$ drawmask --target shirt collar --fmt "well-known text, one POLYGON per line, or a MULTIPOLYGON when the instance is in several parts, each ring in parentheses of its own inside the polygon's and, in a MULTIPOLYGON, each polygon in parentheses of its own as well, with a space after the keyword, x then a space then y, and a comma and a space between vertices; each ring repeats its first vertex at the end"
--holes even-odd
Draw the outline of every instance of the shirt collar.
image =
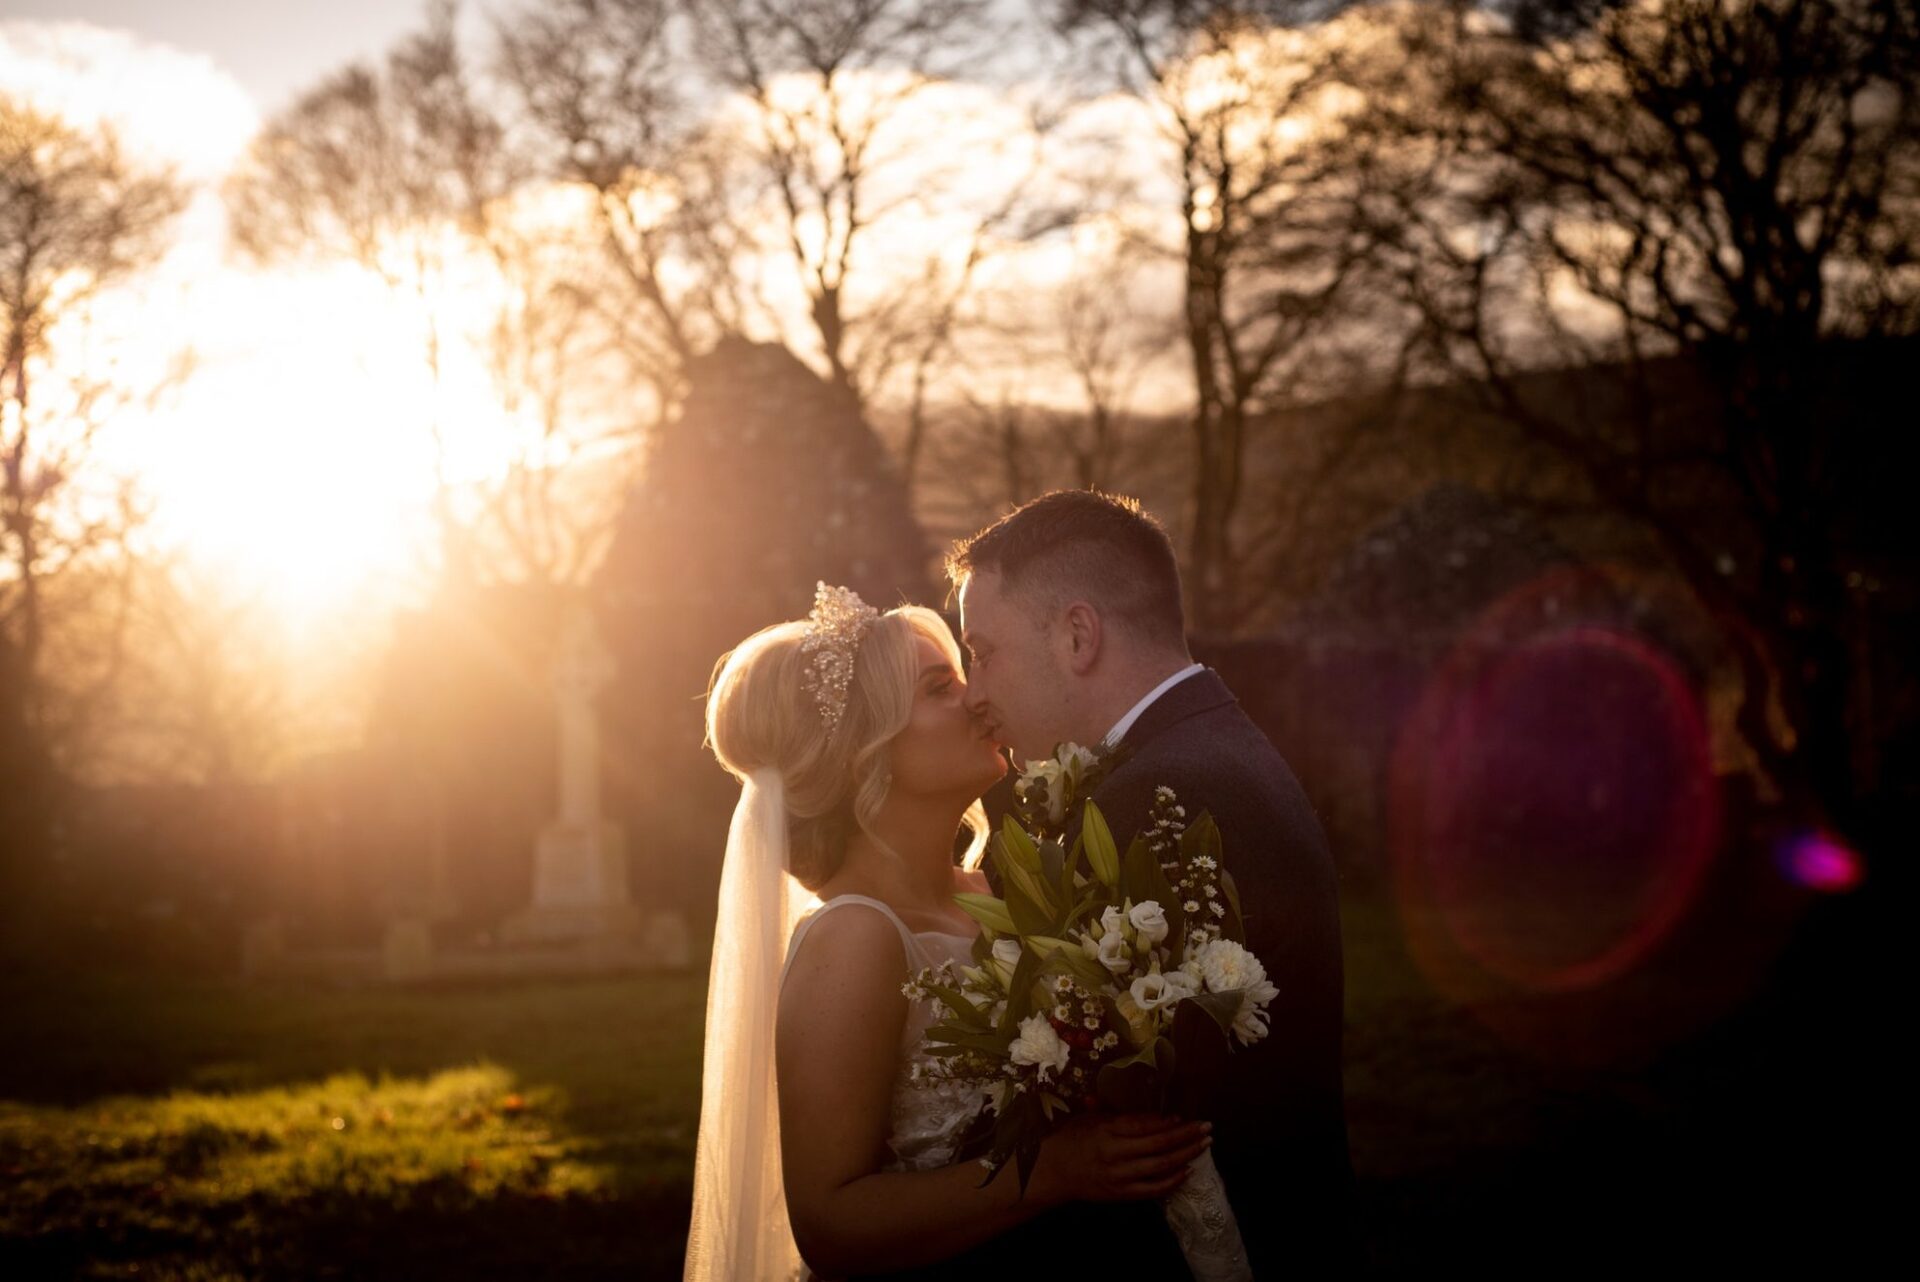
POLYGON ((1102 741, 1103 745, 1109 747, 1117 745, 1142 714, 1163 694, 1182 681, 1204 670, 1204 664, 1195 662, 1171 675, 1144 696, 1115 724, 1102 741))

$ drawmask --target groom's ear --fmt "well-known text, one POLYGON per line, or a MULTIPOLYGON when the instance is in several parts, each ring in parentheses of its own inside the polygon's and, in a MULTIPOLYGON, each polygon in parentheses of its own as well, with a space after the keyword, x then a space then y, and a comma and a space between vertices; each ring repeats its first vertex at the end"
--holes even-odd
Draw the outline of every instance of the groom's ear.
POLYGON ((1077 676, 1086 674, 1094 664, 1099 654, 1103 639, 1101 620, 1097 610, 1087 602, 1075 602, 1066 607, 1063 619, 1063 635, 1065 654, 1070 670, 1077 676))

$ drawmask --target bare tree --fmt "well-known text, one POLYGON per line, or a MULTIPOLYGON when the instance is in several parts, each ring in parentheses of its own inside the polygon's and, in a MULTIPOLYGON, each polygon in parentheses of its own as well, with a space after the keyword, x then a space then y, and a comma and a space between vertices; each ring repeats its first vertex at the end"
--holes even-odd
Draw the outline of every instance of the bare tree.
POLYGON ((728 209, 741 176, 733 158, 701 136, 694 107, 698 91, 686 68, 684 6, 676 0, 562 0, 523 7, 497 24, 496 60, 526 119, 539 173, 556 182, 581 184, 592 193, 592 226, 611 278, 581 283, 580 296, 615 338, 662 405, 676 403, 686 362, 724 333, 738 332, 745 307, 735 269, 743 235, 728 209))
POLYGON ((293 705, 291 660, 269 608, 173 561, 153 559, 132 567, 128 629, 139 637, 111 691, 109 708, 88 727, 87 778, 99 781, 186 782, 213 787, 261 779, 290 762, 305 730, 293 705))
POLYGON ((474 488, 473 549, 498 579, 572 585, 584 582, 611 534, 613 508, 636 450, 672 405, 679 376, 673 366, 640 373, 626 338, 606 321, 614 302, 604 287, 605 251, 577 189, 556 189, 537 180, 491 205, 478 234, 492 268, 487 332, 476 343, 512 437, 501 474, 474 488))
POLYGON ((26 725, 41 732, 48 729, 42 681, 48 634, 47 586, 61 578, 123 561, 124 541, 143 515, 137 496, 122 483, 101 494, 92 474, 97 435, 115 417, 160 394, 161 388, 129 388, 106 373, 81 368, 74 358, 99 295, 157 263, 187 197, 171 172, 142 167, 127 159, 111 131, 85 132, 0 96, 0 343, 4 344, 0 378, 0 628, 21 687, 26 725))
POLYGON ((1115 263, 1107 270, 1085 270, 1072 277, 1053 303, 1052 318, 1059 353, 1083 404, 1080 412, 1056 415, 1056 439, 1072 467, 1073 484, 1079 488, 1108 490, 1133 488, 1127 479, 1138 467, 1142 428, 1133 407, 1140 382, 1156 348, 1173 335, 1135 316, 1125 286, 1125 263, 1115 263))
POLYGON ((1920 15, 1912 5, 1850 0, 1672 0, 1616 6, 1545 1, 1521 7, 1512 27, 1459 7, 1448 20, 1408 26, 1399 72, 1374 82, 1376 155, 1401 170, 1369 217, 1398 268, 1402 297, 1419 319, 1427 353, 1526 438, 1570 460, 1603 506, 1639 524, 1721 620, 1747 671, 1742 733, 1775 781, 1844 819, 1857 792, 1855 631, 1863 594, 1893 552, 1858 507, 1885 447, 1841 383, 1852 347, 1920 334, 1920 15), (1618 377, 1605 415, 1582 414, 1539 366, 1606 361, 1618 377), (1669 403, 1687 379, 1707 388, 1706 413, 1676 416, 1669 403))
POLYGON ((941 181, 939 139, 910 135, 898 126, 903 110, 985 44, 993 28, 987 0, 833 0, 799 7, 770 0, 690 0, 703 61, 719 82, 742 97, 749 111, 747 144, 773 195, 783 253, 798 273, 831 380, 863 397, 884 374, 875 355, 891 345, 883 308, 862 314, 854 302, 866 242, 872 229, 896 213, 932 200, 941 181), (911 168, 912 182, 898 178, 911 168))
POLYGON ((1192 0, 1066 0, 1059 8, 1064 29, 1090 36, 1113 58, 1115 79, 1147 102, 1160 128, 1178 193, 1180 228, 1164 250, 1178 256, 1182 270, 1180 309, 1194 392, 1187 563, 1193 621, 1200 630, 1228 630, 1244 621, 1253 603, 1235 530, 1246 488, 1249 432, 1278 406, 1297 395, 1314 339, 1332 326, 1368 256, 1332 192, 1343 178, 1338 101, 1329 48, 1304 28, 1344 7, 1326 0, 1268 0, 1262 3, 1199 3, 1192 0))
POLYGON ((118 676, 127 648, 129 540, 146 515, 130 485, 102 475, 95 443, 106 424, 160 395, 185 370, 182 364, 153 388, 130 387, 108 364, 96 369, 79 359, 90 333, 91 306, 104 292, 130 281, 161 258, 187 193, 169 171, 144 167, 127 158, 111 131, 77 129, 0 93, 0 897, 9 916, 32 902, 32 877, 55 810, 54 789, 70 764, 74 727, 85 723, 118 676), (82 602, 99 626, 82 639, 68 604, 82 602), (81 672, 69 661, 95 642, 81 672))
POLYGON ((438 470, 436 509, 448 570, 465 578, 473 574, 446 467, 449 427, 438 405, 447 335, 443 318, 450 279, 475 252, 492 204, 511 190, 517 175, 502 123, 480 99, 456 38, 454 5, 443 0, 431 6, 426 27, 398 42, 379 69, 356 63, 330 77, 266 125, 226 185, 233 237, 257 261, 324 259, 354 261, 395 291, 418 300, 425 360, 437 394, 429 426, 438 470))

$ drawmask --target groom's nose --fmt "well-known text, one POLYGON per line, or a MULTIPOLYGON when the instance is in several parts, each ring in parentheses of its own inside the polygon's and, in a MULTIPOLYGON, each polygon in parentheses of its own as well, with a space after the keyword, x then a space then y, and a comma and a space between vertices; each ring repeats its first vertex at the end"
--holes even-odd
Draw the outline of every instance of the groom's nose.
POLYGON ((969 675, 964 688, 963 705, 970 715, 977 719, 985 714, 987 707, 984 686, 977 676, 969 675))

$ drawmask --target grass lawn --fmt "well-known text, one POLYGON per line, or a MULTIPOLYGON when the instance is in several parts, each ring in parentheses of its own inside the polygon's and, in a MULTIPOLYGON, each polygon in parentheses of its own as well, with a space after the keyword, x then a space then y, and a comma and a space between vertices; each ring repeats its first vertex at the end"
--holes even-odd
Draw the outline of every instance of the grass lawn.
POLYGON ((12 1034, 0 1075, 0 1277, 359 1278, 674 1277, 682 1250, 697 1098, 703 976, 513 985, 483 989, 338 991, 126 979, 47 987, 0 985, 12 1034))
MULTIPOLYGON (((431 989, 332 990, 136 978, 38 983, 0 978, 8 1037, 0 1064, 0 1273, 3 1278, 677 1278, 696 1120, 703 975, 431 989)), ((1364 1257, 1378 1271, 1576 1272, 1603 1265, 1767 1262, 1859 1241, 1859 1228, 1822 1235, 1833 1216, 1864 1216, 1851 1163, 1875 1104, 1852 1067, 1861 1013, 1827 987, 1847 957, 1819 943, 1819 965, 1778 956, 1755 989, 1703 1020, 1701 968, 1682 955, 1606 992, 1475 1012, 1441 995, 1406 958, 1390 906, 1353 894, 1347 902, 1348 1102, 1364 1257), (1685 1035, 1597 1037, 1672 1026, 1685 1035)))

